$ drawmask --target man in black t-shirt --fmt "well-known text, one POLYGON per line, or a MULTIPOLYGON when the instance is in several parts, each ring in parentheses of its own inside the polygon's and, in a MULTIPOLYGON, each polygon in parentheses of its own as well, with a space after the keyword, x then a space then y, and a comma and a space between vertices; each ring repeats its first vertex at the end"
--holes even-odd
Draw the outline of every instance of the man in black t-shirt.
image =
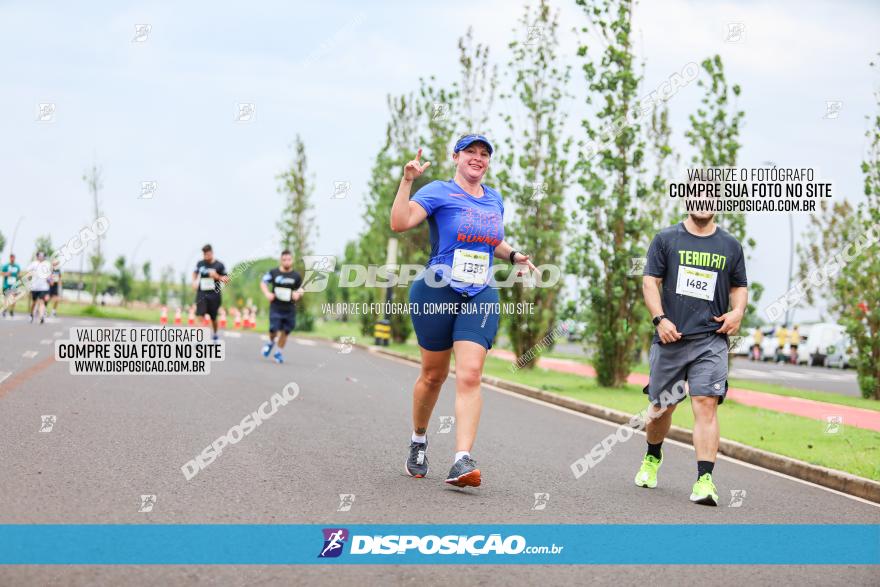
POLYGON ((696 454, 698 474, 690 500, 705 505, 717 505, 718 497, 712 477, 719 441, 717 406, 722 403, 727 390, 728 336, 737 333, 747 305, 748 294, 744 255, 741 244, 731 235, 716 225, 712 213, 691 213, 685 221, 660 231, 649 246, 643 279, 643 293, 656 330, 649 357, 650 369, 649 385, 645 389, 651 401, 646 429, 648 450, 634 482, 641 487, 656 487, 658 470, 662 461, 661 445, 670 426, 675 405, 684 398, 684 380, 687 382, 694 417, 693 440, 696 454))
POLYGON ((304 293, 302 287, 303 280, 299 273, 292 269, 292 255, 288 249, 281 252, 280 266, 269 271, 263 276, 260 286, 266 298, 270 301, 269 322, 269 333, 270 341, 263 346, 262 353, 264 357, 268 357, 271 352, 277 337, 278 349, 273 356, 274 360, 279 364, 283 363, 282 351, 286 343, 288 334, 295 326, 295 302, 299 300, 304 293))
POLYGON ((213 336, 213 340, 218 340, 217 315, 222 302, 221 292, 223 283, 227 283, 229 280, 223 263, 215 259, 211 245, 207 244, 202 248, 203 259, 198 262, 194 271, 192 285, 196 293, 196 313, 200 316, 209 315, 211 320, 213 336))

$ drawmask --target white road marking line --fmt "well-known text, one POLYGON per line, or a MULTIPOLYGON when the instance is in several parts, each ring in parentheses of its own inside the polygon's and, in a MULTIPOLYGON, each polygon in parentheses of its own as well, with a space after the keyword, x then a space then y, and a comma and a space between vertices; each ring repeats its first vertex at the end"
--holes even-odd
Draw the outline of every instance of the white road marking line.
MULTIPOLYGON (((718 453, 717 458, 749 468, 770 474, 839 495, 857 501, 880 508, 880 504, 855 496, 851 495, 823 486, 749 463, 718 453)), ((498 392, 562 411, 612 427, 617 428, 622 425, 616 423, 549 403, 500 388, 484 382, 481 384, 498 392)), ((669 443, 694 451, 694 446, 667 438, 663 443, 669 443)), ((636 430, 635 433, 645 436, 645 432, 636 430)))
POLYGON ((53 341, 50 339, 42 339, 40 342, 40 344, 44 345, 48 345, 52 344, 53 341))
MULTIPOLYGON (((879 508, 880 504, 855 496, 851 495, 823 486, 756 465, 735 459, 719 453, 716 458, 792 481, 838 495, 856 501, 879 508)), ((482 382, 481 385, 497 392, 546 407, 554 409, 579 417, 615 428, 619 428, 619 424, 590 415, 513 392, 482 382)), ((396 357, 373 353, 375 355, 396 362, 406 364, 416 369, 420 369, 419 365, 396 357)), ((667 438, 663 441, 694 451, 694 446, 667 438)), ((633 431, 643 436, 645 435, 644 431, 633 431)), ((449 377, 454 379, 454 374, 450 373, 449 377)))
POLYGON ((733 378, 765 378, 772 377, 766 372, 749 369, 735 368, 731 370, 730 376, 733 378))
POLYGON ((37 351, 33 351, 29 350, 30 351, 25 351, 22 355, 23 358, 34 358, 38 353, 37 351))
POLYGON ((853 383, 856 381, 855 377, 848 374, 844 374, 821 372, 802 373, 789 370, 761 371, 753 369, 741 368, 733 368, 730 373, 731 378, 762 379, 770 379, 783 380, 788 378, 795 379, 808 379, 820 381, 828 381, 853 383))
POLYGON ((62 336, 63 334, 63 332, 61 331, 55 331, 54 333, 53 331, 53 336, 57 338, 62 336))
POLYGON ((845 374, 829 374, 831 373, 820 376, 823 379, 832 381, 847 382, 851 382, 855 383, 856 381, 855 377, 851 377, 845 374))
POLYGON ((296 338, 298 339, 294 339, 294 342, 302 346, 317 346, 317 343, 315 341, 308 339, 300 339, 296 338))
POLYGON ((237 332, 228 331, 223 333, 222 337, 225 338, 241 338, 242 334, 239 332, 237 332))
POLYGON ((9 371, 0 371, 0 383, 1 383, 6 379, 13 373, 9 371))
POLYGON ((807 379, 813 379, 812 376, 794 372, 784 371, 773 375, 777 378, 786 379, 786 378, 806 380, 807 379))

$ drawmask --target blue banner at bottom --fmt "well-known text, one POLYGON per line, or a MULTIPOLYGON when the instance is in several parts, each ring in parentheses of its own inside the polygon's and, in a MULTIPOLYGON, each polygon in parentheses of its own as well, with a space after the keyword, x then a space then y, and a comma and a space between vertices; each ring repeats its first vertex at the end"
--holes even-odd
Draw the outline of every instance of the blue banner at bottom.
POLYGON ((439 525, 215 525, 0 525, 0 564, 186 564, 247 564, 655 564, 880 564, 880 525, 439 525))

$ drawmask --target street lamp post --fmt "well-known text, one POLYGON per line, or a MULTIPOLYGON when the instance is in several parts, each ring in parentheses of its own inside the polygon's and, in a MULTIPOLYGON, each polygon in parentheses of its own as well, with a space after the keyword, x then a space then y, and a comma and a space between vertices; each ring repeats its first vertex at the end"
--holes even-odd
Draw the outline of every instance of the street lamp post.
POLYGON ((15 242, 18 229, 21 223, 25 216, 21 216, 16 223, 15 227, 13 231, 10 246, 10 253, 15 253, 15 242))
MULTIPOLYGON (((790 244, 789 249, 789 261, 787 285, 786 292, 791 290, 793 274, 794 241, 793 230, 793 216, 791 212, 788 212, 789 228, 789 240, 790 244)), ((787 326, 791 323, 793 312, 793 308, 787 304, 783 326, 787 326)), ((775 163, 771 161, 764 161, 763 165, 767 167, 775 167, 775 163)))

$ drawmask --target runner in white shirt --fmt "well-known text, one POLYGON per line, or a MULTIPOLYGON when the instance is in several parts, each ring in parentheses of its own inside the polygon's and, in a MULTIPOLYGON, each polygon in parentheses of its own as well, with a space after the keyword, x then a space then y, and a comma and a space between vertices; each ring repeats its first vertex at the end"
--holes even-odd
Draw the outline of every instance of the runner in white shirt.
POLYGON ((45 254, 41 251, 36 254, 36 260, 29 265, 27 272, 30 278, 31 301, 30 314, 30 321, 34 322, 35 311, 39 309, 40 323, 44 323, 46 308, 46 304, 48 300, 50 287, 49 279, 52 272, 51 264, 45 260, 45 254))

